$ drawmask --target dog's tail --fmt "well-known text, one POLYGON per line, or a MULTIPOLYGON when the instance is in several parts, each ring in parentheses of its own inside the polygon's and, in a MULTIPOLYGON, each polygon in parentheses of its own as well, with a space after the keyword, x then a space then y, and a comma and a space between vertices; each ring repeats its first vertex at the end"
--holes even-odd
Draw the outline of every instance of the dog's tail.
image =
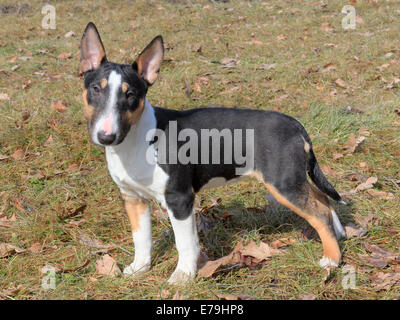
POLYGON ((314 153, 311 146, 308 155, 307 170, 309 175, 311 179, 320 190, 329 196, 336 201, 346 204, 338 193, 335 189, 330 183, 325 176, 321 170, 319 166, 314 153))

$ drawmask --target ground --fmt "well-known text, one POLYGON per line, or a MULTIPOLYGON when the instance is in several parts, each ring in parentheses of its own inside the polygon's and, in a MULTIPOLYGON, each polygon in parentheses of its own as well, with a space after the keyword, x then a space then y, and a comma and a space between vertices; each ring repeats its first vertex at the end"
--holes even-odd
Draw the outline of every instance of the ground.
POLYGON ((382 288, 376 287, 376 279, 384 274, 397 275, 400 271, 394 260, 380 267, 361 257, 369 257, 368 245, 375 245, 399 254, 400 222, 399 210, 400 148, 399 134, 400 2, 379 0, 349 2, 356 10, 355 30, 342 28, 343 1, 130 1, 56 1, 56 29, 42 29, 42 1, 19 2, 2 0, 0 6, 0 167, 0 241, 21 248, 24 252, 5 254, 0 260, 0 299, 157 299, 161 298, 214 299, 223 294, 244 295, 259 299, 392 299, 400 297, 400 286, 394 282, 382 288), (215 104, 227 106, 281 111, 301 120, 312 138, 315 153, 328 178, 350 205, 333 204, 343 224, 353 223, 357 226, 368 216, 373 223, 365 224, 366 234, 340 241, 344 263, 326 279, 327 274, 317 266, 323 250, 318 237, 312 236, 305 222, 284 208, 273 209, 263 186, 251 180, 202 192, 198 196, 201 207, 207 207, 221 197, 219 205, 203 211, 202 216, 210 224, 200 233, 201 247, 211 260, 230 254, 237 243, 270 242, 283 238, 295 240, 282 253, 253 268, 231 267, 182 287, 168 286, 166 281, 176 266, 177 256, 170 224, 158 207, 153 203, 153 266, 150 272, 137 279, 101 276, 96 272, 95 262, 108 252, 121 269, 132 262, 133 254, 129 224, 116 188, 108 174, 102 149, 90 143, 82 110, 82 80, 78 74, 80 37, 88 21, 95 22, 101 34, 109 60, 122 63, 131 63, 148 42, 160 33, 166 44, 165 59, 158 82, 149 90, 148 98, 152 104, 179 110, 215 104), (47 265, 56 267, 56 289, 43 290, 41 269, 47 265), (355 269, 355 289, 344 288, 345 265, 355 269), (370 177, 376 177, 378 181, 364 190, 351 191, 370 177), (366 139, 356 148, 356 138, 366 139))

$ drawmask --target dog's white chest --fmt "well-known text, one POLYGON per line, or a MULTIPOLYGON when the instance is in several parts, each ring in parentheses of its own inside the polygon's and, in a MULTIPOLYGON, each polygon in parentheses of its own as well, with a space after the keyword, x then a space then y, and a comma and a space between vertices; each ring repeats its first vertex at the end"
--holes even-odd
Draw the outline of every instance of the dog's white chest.
POLYGON ((106 155, 108 167, 111 177, 121 190, 125 194, 134 198, 155 199, 162 202, 164 197, 165 189, 168 179, 168 175, 157 165, 151 165, 146 163, 145 159, 130 153, 126 154, 120 154, 106 151, 106 155))
POLYGON ((158 201, 163 205, 166 185, 169 177, 155 161, 149 161, 149 155, 154 158, 155 154, 154 147, 145 141, 145 134, 153 125, 152 117, 154 117, 153 111, 147 107, 144 111, 142 117, 137 127, 128 134, 123 143, 117 146, 111 147, 106 147, 106 156, 108 169, 112 178, 123 193, 133 198, 150 199, 154 199, 158 201))

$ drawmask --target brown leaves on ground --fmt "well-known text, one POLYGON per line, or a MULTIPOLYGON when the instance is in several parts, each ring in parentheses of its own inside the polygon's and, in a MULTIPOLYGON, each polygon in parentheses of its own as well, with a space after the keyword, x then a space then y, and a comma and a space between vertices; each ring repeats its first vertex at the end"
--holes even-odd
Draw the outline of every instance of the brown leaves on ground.
POLYGON ((8 243, 0 243, 0 258, 4 258, 12 255, 22 253, 26 251, 26 250, 15 246, 8 243))
POLYGON ((270 246, 266 242, 261 242, 257 244, 252 240, 248 245, 244 246, 241 242, 236 245, 232 252, 228 255, 216 260, 212 261, 207 261, 202 268, 198 269, 198 278, 205 277, 210 277, 217 272, 220 267, 227 266, 240 266, 255 267, 259 265, 264 261, 271 257, 279 254, 282 252, 280 249, 276 249, 270 246))
POLYGON ((99 240, 91 238, 90 236, 85 233, 81 232, 79 232, 79 243, 80 243, 89 248, 94 252, 92 253, 106 253, 113 248, 113 246, 109 244, 105 245, 99 240))
POLYGON ((379 268, 385 267, 390 264, 400 264, 400 255, 390 250, 386 249, 384 249, 376 245, 366 244, 364 246, 366 250, 370 252, 372 254, 370 255, 365 254, 363 255, 359 254, 359 257, 369 265, 373 266, 374 267, 381 267, 379 268))
POLYGON ((364 227, 355 225, 356 224, 350 223, 345 226, 346 236, 348 238, 353 238, 351 237, 359 238, 365 235, 366 235, 367 231, 364 227))
POLYGON ((55 103, 52 103, 50 108, 61 113, 63 113, 67 111, 68 104, 64 101, 60 99, 55 103))
POLYGON ((67 52, 64 52, 60 53, 57 57, 57 59, 62 60, 66 60, 71 58, 72 57, 72 53, 68 52, 67 54, 67 52))
POLYGON ((14 214, 10 217, 9 217, 5 214, 0 214, 0 227, 11 227, 14 222, 16 221, 16 218, 14 214))
POLYGON ((376 177, 369 177, 366 181, 360 184, 353 190, 351 192, 357 193, 357 192, 373 188, 373 187, 378 180, 378 178, 376 177))
POLYGON ((233 294, 216 294, 217 297, 221 300, 228 300, 232 301, 243 300, 259 300, 255 297, 250 295, 240 294, 237 295, 233 294))
POLYGON ((342 149, 344 150, 346 154, 352 154, 359 148, 361 144, 365 141, 366 137, 361 135, 356 138, 354 134, 353 133, 349 136, 348 140, 342 149))
POLYGON ((116 262, 110 255, 106 254, 102 258, 97 260, 95 263, 96 272, 100 275, 111 276, 109 277, 114 277, 122 273, 118 266, 116 262))
POLYGON ((399 286, 400 284, 400 274, 399 272, 391 273, 377 272, 379 273, 374 273, 369 277, 372 283, 372 286, 375 291, 387 290, 394 286, 399 286))

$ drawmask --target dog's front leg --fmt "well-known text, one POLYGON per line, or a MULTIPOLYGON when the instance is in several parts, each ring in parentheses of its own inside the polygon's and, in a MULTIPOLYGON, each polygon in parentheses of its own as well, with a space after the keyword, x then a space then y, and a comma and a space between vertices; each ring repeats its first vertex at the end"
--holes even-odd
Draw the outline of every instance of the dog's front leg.
POLYGON ((185 217, 180 217, 170 209, 168 209, 169 216, 174 232, 176 245, 178 252, 178 263, 175 270, 169 279, 167 283, 174 284, 191 281, 195 277, 197 270, 197 262, 200 250, 194 209, 185 217))
POLYGON ((124 202, 126 211, 130 222, 135 250, 135 254, 134 261, 129 266, 125 268, 123 273, 129 275, 145 272, 149 270, 151 265, 152 236, 151 223, 151 215, 148 203, 130 197, 123 194, 122 195, 124 202))

